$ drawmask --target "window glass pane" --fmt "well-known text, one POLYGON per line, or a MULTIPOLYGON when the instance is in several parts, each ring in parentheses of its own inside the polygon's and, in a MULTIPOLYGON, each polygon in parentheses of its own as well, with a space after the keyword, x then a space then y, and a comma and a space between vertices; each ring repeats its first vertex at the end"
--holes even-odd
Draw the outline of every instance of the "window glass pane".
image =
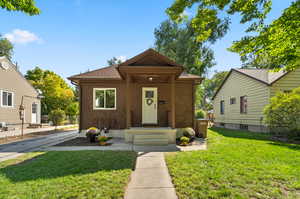
POLYGON ((7 92, 3 92, 2 95, 2 104, 5 106, 7 106, 8 102, 7 104, 7 95, 8 93, 7 92))
POLYGON ((104 90, 96 90, 95 93, 95 107, 98 108, 104 108, 104 90))
POLYGON ((106 90, 106 108, 115 108, 115 90, 106 90))
POLYGON ((37 104, 33 103, 35 104, 32 104, 32 112, 33 114, 37 113, 37 104))
POLYGON ((8 106, 12 106, 12 93, 8 93, 8 97, 7 104, 8 106))

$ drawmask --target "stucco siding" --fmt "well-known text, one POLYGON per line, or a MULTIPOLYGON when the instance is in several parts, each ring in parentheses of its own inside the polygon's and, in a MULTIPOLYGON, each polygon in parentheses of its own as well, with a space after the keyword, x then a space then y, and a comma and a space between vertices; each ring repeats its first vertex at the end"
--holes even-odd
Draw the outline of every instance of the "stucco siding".
POLYGON ((283 77, 274 83, 271 87, 271 97, 275 95, 277 91, 289 91, 295 88, 300 87, 300 68, 299 68, 294 71, 287 74, 283 77))
POLYGON ((215 97, 213 102, 214 108, 215 117, 215 121, 219 123, 242 124, 255 125, 259 125, 263 124, 261 120, 263 116, 263 109, 269 102, 270 89, 267 85, 260 82, 237 72, 233 70, 231 74, 227 79, 222 88, 215 97), (240 96, 247 96, 247 114, 240 114, 240 96), (224 100, 225 104, 225 108, 224 115, 220 114, 220 101, 224 100), (231 96, 236 98, 236 103, 231 105, 230 104, 230 100, 231 96))
POLYGON ((10 67, 6 70, 0 67, 0 122, 4 122, 9 125, 18 125, 22 122, 19 117, 19 107, 21 103, 22 96, 31 96, 29 97, 24 97, 23 102, 24 107, 25 105, 25 123, 32 123, 32 105, 34 102, 37 103, 37 123, 40 123, 40 100, 36 98, 38 94, 37 92, 29 83, 16 69, 14 65, 10 64, 10 67), (13 107, 5 107, 1 106, 2 101, 1 91, 7 91, 13 93, 13 107))

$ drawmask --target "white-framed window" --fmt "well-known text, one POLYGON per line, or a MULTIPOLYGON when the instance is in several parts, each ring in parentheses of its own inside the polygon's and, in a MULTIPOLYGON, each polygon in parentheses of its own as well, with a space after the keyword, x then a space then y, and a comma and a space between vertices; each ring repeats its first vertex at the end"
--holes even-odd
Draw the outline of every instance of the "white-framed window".
POLYGON ((14 93, 9 91, 3 90, 2 89, 0 93, 1 101, 1 107, 13 108, 14 106, 14 93))
POLYGON ((116 88, 94 88, 93 91, 93 106, 94 110, 116 110, 116 88))

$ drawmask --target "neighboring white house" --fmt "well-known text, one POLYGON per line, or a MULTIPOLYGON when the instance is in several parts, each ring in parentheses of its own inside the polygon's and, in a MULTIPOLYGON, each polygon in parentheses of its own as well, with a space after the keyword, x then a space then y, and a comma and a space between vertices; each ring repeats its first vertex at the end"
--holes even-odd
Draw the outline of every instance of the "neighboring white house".
POLYGON ((41 116, 40 100, 38 97, 39 93, 23 76, 18 70, 16 66, 9 60, 5 57, 0 57, 0 124, 8 126, 18 127, 21 123, 19 112, 19 110, 21 103, 25 107, 24 114, 24 123, 27 125, 33 123, 40 123, 41 116))
POLYGON ((264 121, 263 109, 270 102, 270 98, 274 96, 277 91, 289 92, 295 88, 300 87, 300 69, 290 72, 286 72, 282 71, 278 72, 273 72, 263 69, 231 69, 231 70, 213 97, 213 101, 215 122, 215 126, 233 129, 244 129, 256 132, 270 132, 264 121))

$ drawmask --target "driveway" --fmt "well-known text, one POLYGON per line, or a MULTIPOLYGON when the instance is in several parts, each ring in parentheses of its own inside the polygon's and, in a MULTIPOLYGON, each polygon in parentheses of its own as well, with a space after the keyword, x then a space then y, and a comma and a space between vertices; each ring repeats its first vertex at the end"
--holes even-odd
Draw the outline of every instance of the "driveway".
POLYGON ((51 146, 70 139, 74 138, 78 135, 78 131, 76 130, 77 131, 72 131, 64 132, 57 134, 47 135, 47 136, 30 139, 29 139, 22 141, 15 142, 7 144, 4 144, 0 145, 0 162, 5 160, 14 158, 23 154, 27 152, 36 151, 40 149, 40 147, 51 146))

